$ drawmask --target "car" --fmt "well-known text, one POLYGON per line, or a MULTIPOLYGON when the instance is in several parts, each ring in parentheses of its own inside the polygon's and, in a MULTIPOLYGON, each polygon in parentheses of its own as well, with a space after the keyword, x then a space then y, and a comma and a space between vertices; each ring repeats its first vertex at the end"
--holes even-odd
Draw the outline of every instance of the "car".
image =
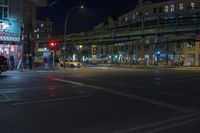
POLYGON ((0 55, 0 74, 3 72, 8 71, 8 61, 6 57, 2 55, 0 55))
POLYGON ((43 60, 42 59, 39 59, 35 60, 33 65, 36 66, 42 66, 43 62, 43 60))
POLYGON ((64 67, 65 64, 66 67, 73 67, 74 68, 75 67, 80 68, 81 67, 81 63, 78 61, 73 61, 67 60, 66 60, 64 65, 64 62, 65 61, 60 61, 60 66, 63 67, 64 67))

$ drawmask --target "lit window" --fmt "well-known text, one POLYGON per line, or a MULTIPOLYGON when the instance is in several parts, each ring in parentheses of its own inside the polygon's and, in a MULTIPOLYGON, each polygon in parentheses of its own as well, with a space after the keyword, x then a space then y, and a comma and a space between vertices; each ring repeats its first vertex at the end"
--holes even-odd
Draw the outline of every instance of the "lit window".
POLYGON ((168 12, 169 11, 169 7, 167 6, 165 6, 165 12, 168 12))
POLYGON ((195 9, 195 3, 191 3, 192 10, 193 9, 195 9))
POLYGON ((147 12, 144 14, 149 15, 149 13, 147 12))
POLYGON ((175 5, 173 4, 171 4, 171 8, 170 11, 173 12, 174 12, 175 8, 175 5))
POLYGON ((40 37, 38 33, 37 35, 37 39, 41 38, 40 37))
POLYGON ((179 5, 179 9, 182 10, 183 10, 184 6, 183 7, 183 3, 180 3, 179 5))
POLYGON ((125 17, 125 21, 128 21, 128 17, 125 17))
POLYGON ((41 27, 44 27, 44 24, 42 22, 41 27))
POLYGON ((133 19, 137 18, 136 17, 136 14, 134 12, 133 14, 133 19))
POLYGON ((140 13, 136 12, 136 16, 140 13))

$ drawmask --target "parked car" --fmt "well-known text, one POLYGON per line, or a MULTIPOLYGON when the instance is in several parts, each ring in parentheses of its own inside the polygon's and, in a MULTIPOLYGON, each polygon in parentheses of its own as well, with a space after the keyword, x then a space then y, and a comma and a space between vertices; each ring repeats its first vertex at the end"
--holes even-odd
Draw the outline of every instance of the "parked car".
POLYGON ((63 67, 64 67, 65 64, 66 67, 76 67, 80 68, 81 67, 81 63, 78 61, 73 61, 67 60, 66 60, 64 65, 64 62, 65 61, 60 61, 60 66, 63 67))
POLYGON ((8 70, 8 62, 7 58, 2 55, 0 55, 0 75, 3 71, 4 72, 8 70))

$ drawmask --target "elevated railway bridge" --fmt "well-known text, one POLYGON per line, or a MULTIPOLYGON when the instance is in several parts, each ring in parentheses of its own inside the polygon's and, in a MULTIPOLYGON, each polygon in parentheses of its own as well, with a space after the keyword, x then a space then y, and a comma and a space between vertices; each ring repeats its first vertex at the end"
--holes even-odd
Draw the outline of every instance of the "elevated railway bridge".
MULTIPOLYGON (((178 16, 166 19, 158 17, 151 20, 142 19, 136 22, 121 23, 117 22, 107 25, 101 27, 84 33, 68 35, 65 37, 67 44, 84 45, 90 46, 91 50, 91 55, 93 63, 98 63, 99 61, 117 63, 139 63, 148 65, 151 64, 182 65, 199 66, 200 58, 200 15, 191 14, 186 17, 180 17, 178 16)), ((63 37, 55 38, 62 46, 63 42, 63 37)), ((44 43, 44 40, 38 43, 44 43)))

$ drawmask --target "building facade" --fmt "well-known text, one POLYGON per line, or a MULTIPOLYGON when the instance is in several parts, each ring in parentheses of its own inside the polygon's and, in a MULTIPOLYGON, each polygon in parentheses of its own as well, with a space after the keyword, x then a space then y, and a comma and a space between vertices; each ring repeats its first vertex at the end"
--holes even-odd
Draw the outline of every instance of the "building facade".
POLYGON ((45 41, 47 42, 52 39, 52 26, 53 22, 49 20, 37 20, 36 22, 36 26, 35 35, 37 40, 36 47, 35 51, 38 57, 45 57, 49 55, 48 43, 40 43, 38 42, 43 41, 47 40, 45 41))
POLYGON ((108 23, 95 28, 92 32, 86 33, 91 38, 96 42, 98 47, 99 59, 103 57, 108 61, 114 63, 130 63, 150 65, 159 65, 157 64, 167 65, 200 66, 200 4, 199 0, 140 0, 137 5, 117 16, 113 17, 113 20, 110 19, 108 23))
POLYGON ((35 31, 36 35, 36 39, 38 40, 40 40, 43 39, 41 40, 46 39, 51 39, 52 35, 52 23, 53 25, 52 21, 46 20, 37 20, 36 23, 36 29, 35 31))
POLYGON ((24 0, 24 15, 23 13, 24 19, 24 50, 26 54, 33 53, 35 52, 36 42, 37 44, 37 39, 36 35, 37 25, 36 12, 37 12, 36 8, 39 7, 43 7, 47 5, 47 0, 24 0))
POLYGON ((21 37, 22 33, 23 19, 23 0, 1 0, 0 3, 0 54, 2 54, 6 56, 7 57, 9 57, 9 55, 13 54, 15 57, 20 58, 20 50, 18 46, 20 46, 21 37))
POLYGON ((22 54, 26 52, 31 52, 31 47, 35 47, 31 43, 35 40, 34 36, 34 30, 33 30, 36 26, 36 7, 39 6, 44 6, 47 2, 47 0, 0 0, 0 53, 9 58, 10 55, 13 55, 15 57, 16 65, 22 57, 22 54))

